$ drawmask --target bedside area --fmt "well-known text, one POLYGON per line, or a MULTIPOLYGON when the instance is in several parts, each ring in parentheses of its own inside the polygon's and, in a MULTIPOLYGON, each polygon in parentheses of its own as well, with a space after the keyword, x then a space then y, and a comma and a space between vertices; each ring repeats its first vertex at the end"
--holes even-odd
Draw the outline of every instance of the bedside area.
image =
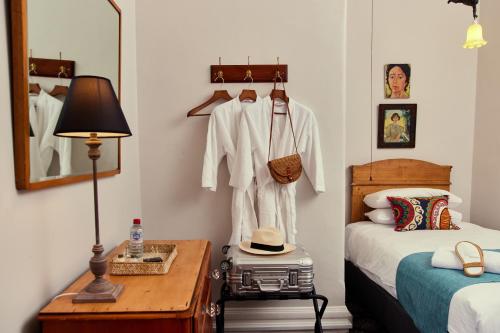
MULTIPOLYGON (((211 254, 211 243, 205 240, 183 240, 179 241, 162 241, 165 243, 176 244, 178 253, 167 274, 161 275, 119 276, 111 275, 106 277, 113 283, 123 285, 124 289, 116 303, 100 303, 72 304, 72 295, 64 295, 54 300, 42 309, 38 317, 41 322, 44 333, 68 332, 79 333, 119 332, 123 333, 140 331, 151 333, 182 332, 212 332, 212 320, 205 310, 210 308, 211 298, 211 282, 208 276, 211 254)), ((77 293, 93 279, 93 274, 88 271, 79 278, 62 293, 77 293)), ((125 241, 108 255, 108 259, 118 253, 122 253, 126 245, 125 241)))

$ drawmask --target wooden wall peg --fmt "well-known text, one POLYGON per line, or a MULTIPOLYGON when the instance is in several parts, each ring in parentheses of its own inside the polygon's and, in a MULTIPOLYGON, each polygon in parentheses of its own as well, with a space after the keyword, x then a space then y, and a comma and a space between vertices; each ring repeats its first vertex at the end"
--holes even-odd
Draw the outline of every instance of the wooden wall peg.
POLYGON ((30 71, 29 75, 32 76, 69 78, 70 79, 74 77, 75 69, 75 61, 54 59, 35 58, 29 57, 29 67, 30 71), (61 75, 61 67, 64 67, 64 71, 67 75, 61 75))
POLYGON ((278 65, 275 64, 271 65, 211 65, 210 78, 211 83, 215 83, 220 82, 220 80, 216 81, 219 71, 223 72, 224 83, 248 83, 247 74, 247 70, 251 70, 251 74, 254 83, 273 83, 276 75, 276 71, 279 70, 284 83, 288 81, 288 66, 282 64, 278 65))

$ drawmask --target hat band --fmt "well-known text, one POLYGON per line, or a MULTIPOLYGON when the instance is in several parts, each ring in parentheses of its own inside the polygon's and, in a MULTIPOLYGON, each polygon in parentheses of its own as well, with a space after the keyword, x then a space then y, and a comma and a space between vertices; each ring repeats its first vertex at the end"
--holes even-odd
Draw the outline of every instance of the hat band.
POLYGON ((251 242, 250 248, 255 249, 273 252, 279 252, 284 250, 284 245, 275 246, 257 243, 251 242))

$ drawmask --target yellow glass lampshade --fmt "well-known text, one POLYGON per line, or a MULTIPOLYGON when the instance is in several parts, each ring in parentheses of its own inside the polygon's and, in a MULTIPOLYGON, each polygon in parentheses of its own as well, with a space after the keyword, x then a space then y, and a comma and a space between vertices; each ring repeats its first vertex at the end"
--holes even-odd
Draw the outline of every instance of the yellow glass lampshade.
POLYGON ((487 44, 487 43, 488 42, 483 39, 483 33, 482 26, 478 23, 475 20, 469 27, 467 31, 467 39, 463 46, 465 48, 471 49, 474 48, 478 48, 483 46, 487 44))

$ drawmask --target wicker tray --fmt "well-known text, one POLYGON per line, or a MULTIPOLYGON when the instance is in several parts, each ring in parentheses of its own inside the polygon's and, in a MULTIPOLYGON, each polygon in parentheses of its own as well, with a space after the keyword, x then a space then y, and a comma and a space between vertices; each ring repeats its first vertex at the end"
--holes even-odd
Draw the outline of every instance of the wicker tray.
POLYGON ((140 259, 136 259, 119 257, 118 254, 113 257, 110 262, 110 275, 155 275, 166 274, 177 255, 176 244, 144 244, 144 257, 140 259), (142 259, 152 257, 159 257, 163 259, 163 262, 143 262, 142 259))

